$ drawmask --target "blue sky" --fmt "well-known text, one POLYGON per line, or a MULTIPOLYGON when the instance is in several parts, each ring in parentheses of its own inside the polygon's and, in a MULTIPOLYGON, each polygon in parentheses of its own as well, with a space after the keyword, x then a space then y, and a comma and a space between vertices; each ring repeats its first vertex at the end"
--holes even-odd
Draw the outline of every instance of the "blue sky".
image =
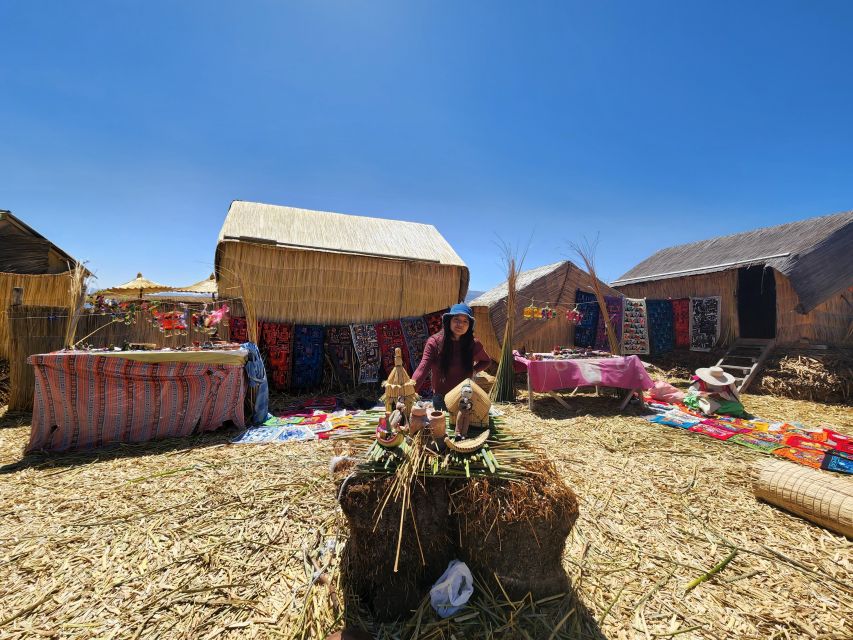
POLYGON ((139 270, 154 280, 187 285, 211 272, 217 235, 231 201, 239 199, 433 223, 470 266, 472 289, 487 289, 503 279, 495 240, 531 245, 525 266, 532 267, 569 257, 568 242, 600 233, 598 260, 601 277, 613 280, 659 247, 853 208, 853 2, 590 2, 307 1, 303 2, 85 2, 0 0, 0 203, 96 271, 100 287, 128 280, 139 270))

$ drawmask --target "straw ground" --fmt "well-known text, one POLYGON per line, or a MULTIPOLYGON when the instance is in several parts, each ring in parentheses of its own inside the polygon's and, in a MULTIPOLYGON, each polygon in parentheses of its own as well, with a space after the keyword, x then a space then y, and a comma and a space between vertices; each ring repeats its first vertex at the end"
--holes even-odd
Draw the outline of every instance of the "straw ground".
MULTIPOLYGON (((277 446, 228 446, 229 432, 84 454, 21 458, 29 426, 23 419, 0 428, 0 464, 8 464, 0 478, 0 638, 320 638, 339 624, 344 593, 338 592, 338 564, 345 533, 327 466, 335 446, 326 442, 277 446)), ((536 403, 532 414, 524 405, 506 405, 508 423, 540 443, 549 453, 559 473, 581 498, 580 516, 563 559, 577 592, 556 603, 506 602, 499 595, 482 593, 475 604, 449 621, 437 621, 425 602, 409 621, 377 631, 382 638, 518 637, 669 638, 846 638, 853 630, 847 612, 853 610, 853 543, 752 498, 747 470, 762 454, 616 413, 616 399, 581 394, 568 399, 576 411, 572 414, 548 398, 536 403)), ((811 423, 832 422, 850 431, 850 408, 748 395, 745 404, 757 414, 811 423)))

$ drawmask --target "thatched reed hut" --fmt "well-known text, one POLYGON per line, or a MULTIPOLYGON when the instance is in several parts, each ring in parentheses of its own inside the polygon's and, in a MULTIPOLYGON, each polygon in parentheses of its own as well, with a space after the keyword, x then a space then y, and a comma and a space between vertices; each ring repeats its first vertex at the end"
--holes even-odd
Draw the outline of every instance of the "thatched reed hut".
MULTIPOLYGON (((593 293, 592 278, 588 273, 569 261, 562 261, 519 273, 517 284, 518 310, 514 329, 513 348, 523 346, 529 351, 549 351, 556 345, 571 345, 574 341, 574 325, 565 319, 565 309, 574 304, 577 289, 593 293), (553 308, 559 307, 560 313, 556 319, 547 321, 526 319, 521 315, 521 309, 532 302, 541 307, 547 303, 553 308)), ((476 333, 488 353, 494 357, 500 353, 506 321, 507 284, 504 282, 476 298, 470 304, 474 312, 476 333)), ((620 295, 604 283, 599 281, 604 295, 620 295)))
POLYGON ((464 299, 469 283, 469 269, 433 225, 309 210, 234 200, 219 235, 215 263, 219 298, 242 297, 253 305, 255 314, 259 319, 310 324, 339 324, 380 321, 423 314, 442 309, 464 299))
POLYGON ((19 287, 23 289, 22 305, 33 305, 53 307, 67 306, 71 281, 71 270, 77 264, 76 260, 21 220, 8 211, 0 210, 0 312, 0 359, 8 359, 10 354, 9 340, 10 332, 7 311, 12 300, 12 290, 19 287))
POLYGON ((777 345, 812 344, 841 345, 850 343, 853 332, 853 210, 672 247, 659 251, 610 284, 628 297, 671 298, 721 296, 721 344, 727 344, 736 338, 775 339, 777 345))

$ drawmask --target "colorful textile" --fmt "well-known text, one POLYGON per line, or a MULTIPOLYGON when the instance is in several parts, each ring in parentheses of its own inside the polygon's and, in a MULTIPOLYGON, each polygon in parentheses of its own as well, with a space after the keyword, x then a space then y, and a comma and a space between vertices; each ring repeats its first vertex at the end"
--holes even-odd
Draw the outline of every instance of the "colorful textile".
POLYGON ((813 440, 824 443, 831 448, 841 452, 853 455, 853 438, 839 433, 827 428, 823 428, 820 432, 814 433, 809 436, 813 440))
POLYGON ((266 372, 261 355, 255 343, 247 342, 242 345, 248 352, 248 360, 245 367, 249 387, 255 389, 255 397, 250 424, 259 425, 268 418, 269 388, 266 372))
POLYGON ((853 474, 853 454, 833 449, 826 452, 820 468, 826 470, 849 474, 853 474))
POLYGON ((410 363, 410 358, 408 349, 403 332, 402 325, 400 320, 391 320, 376 324, 376 331, 381 357, 382 370, 385 378, 389 375, 394 366, 395 349, 400 347, 402 354, 403 365, 410 374, 413 370, 410 363))
POLYGON ((229 320, 229 324, 230 338, 232 342, 241 343, 248 342, 248 338, 247 323, 245 317, 231 317, 229 320))
POLYGON ((769 453, 784 446, 779 439, 775 440, 763 437, 768 434, 742 433, 733 436, 729 441, 757 450, 769 453))
MULTIPOLYGON (((411 369, 409 373, 416 369, 420 363, 423 356, 426 343, 430 336, 426 320, 422 317, 408 317, 401 320, 402 328, 406 343, 409 352, 411 369)), ((431 387, 431 371, 427 370, 425 378, 419 385, 419 390, 431 387)))
POLYGON ((378 382, 381 359, 375 324, 352 324, 350 328, 355 352, 359 363, 358 383, 361 384, 378 382))
POLYGON ((803 450, 810 450, 824 452, 832 448, 828 444, 819 442, 799 434, 786 434, 783 435, 783 444, 787 446, 803 450))
POLYGON ((690 298, 690 349, 696 351, 710 351, 717 343, 720 333, 720 310, 721 298, 717 296, 701 298, 690 298))
POLYGON ((701 421, 701 423, 707 425, 727 431, 732 434, 743 433, 749 433, 750 429, 730 423, 725 421, 707 418, 701 421))
POLYGON ((259 322, 260 330, 261 349, 265 353, 273 388, 277 390, 289 390, 291 385, 292 356, 293 344, 293 325, 286 323, 265 322, 259 322))
MULTIPOLYGON (((429 336, 431 336, 443 330, 443 315, 449 311, 449 309, 442 310, 430 313, 423 316, 424 320, 426 323, 429 336)), ((413 365, 416 369, 418 363, 413 363, 413 365)))
POLYGON ((356 375, 356 360, 351 331, 348 325, 326 327, 324 339, 325 343, 325 351, 331 361, 332 367, 339 380, 343 386, 350 387, 355 383, 356 375))
POLYGON ((576 289, 575 301, 578 305, 578 309, 581 313, 581 317, 574 330, 574 344, 578 347, 590 348, 594 346, 595 342, 599 315, 599 308, 595 294, 576 289))
POLYGON ((273 442, 282 430, 281 426, 265 426, 251 427, 230 441, 233 444, 264 444, 273 442))
POLYGON ((597 385, 627 389, 649 389, 653 383, 639 358, 635 356, 603 358, 589 358, 570 360, 529 360, 514 352, 515 361, 526 367, 531 389, 537 392, 543 392, 597 385))
POLYGON ((625 297, 623 304, 622 354, 649 354, 649 342, 647 309, 645 299, 635 299, 625 297))
POLYGON ((823 451, 804 450, 792 447, 783 447, 772 451, 773 454, 803 465, 818 469, 820 468, 825 456, 823 451))
POLYGON ((658 354, 668 352, 674 349, 675 335, 673 311, 671 300, 646 300, 650 345, 652 354, 658 354))
POLYGON ((246 389, 243 366, 202 363, 148 363, 81 353, 60 355, 56 354, 33 355, 26 361, 34 367, 35 392, 31 431, 27 452, 39 450, 60 451, 94 448, 117 442, 142 442, 160 438, 189 436, 194 433, 215 430, 229 420, 239 427, 244 427, 243 405, 246 389))
POLYGON ((690 348, 690 300, 687 298, 671 300, 671 304, 673 311, 674 337, 675 348, 690 348))
POLYGON ((681 411, 677 409, 674 409, 662 414, 648 417, 647 419, 649 422, 686 429, 688 429, 700 423, 700 418, 681 411))
POLYGON ((300 423, 304 418, 301 416, 270 416, 263 422, 263 426, 273 427, 277 427, 300 423))
MULTIPOLYGON (((623 318, 623 298, 620 296, 604 296, 607 315, 616 337, 617 343, 621 344, 623 318)), ((599 315, 597 325, 595 344, 595 349, 610 351, 610 346, 604 322, 604 318, 599 309, 599 315)))
POLYGON ((324 335, 324 327, 316 325, 296 325, 294 329, 292 383, 292 389, 306 389, 318 386, 322 382, 324 361, 323 339, 324 335))
POLYGON ((704 421, 689 428, 689 431, 721 440, 727 440, 737 434, 739 432, 729 430, 713 424, 708 424, 704 421))

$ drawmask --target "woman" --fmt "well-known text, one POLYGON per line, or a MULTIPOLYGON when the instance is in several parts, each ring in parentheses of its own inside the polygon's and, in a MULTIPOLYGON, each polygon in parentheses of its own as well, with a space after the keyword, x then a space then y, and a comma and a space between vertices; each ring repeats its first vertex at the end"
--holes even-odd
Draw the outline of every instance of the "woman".
POLYGON ((697 369, 692 379, 693 383, 689 389, 683 401, 685 405, 706 415, 711 415, 715 414, 741 417, 745 415, 744 407, 741 403, 735 384, 735 378, 720 367, 714 366, 713 367, 697 369))
POLYGON ((443 330, 430 337, 426 343, 422 359, 417 369, 411 377, 417 387, 430 370, 432 374, 432 385, 434 393, 433 404, 437 410, 445 410, 444 395, 464 380, 485 369, 490 365, 491 359, 478 339, 473 336, 474 321, 473 312, 470 307, 464 304, 456 304, 442 317, 443 330))

